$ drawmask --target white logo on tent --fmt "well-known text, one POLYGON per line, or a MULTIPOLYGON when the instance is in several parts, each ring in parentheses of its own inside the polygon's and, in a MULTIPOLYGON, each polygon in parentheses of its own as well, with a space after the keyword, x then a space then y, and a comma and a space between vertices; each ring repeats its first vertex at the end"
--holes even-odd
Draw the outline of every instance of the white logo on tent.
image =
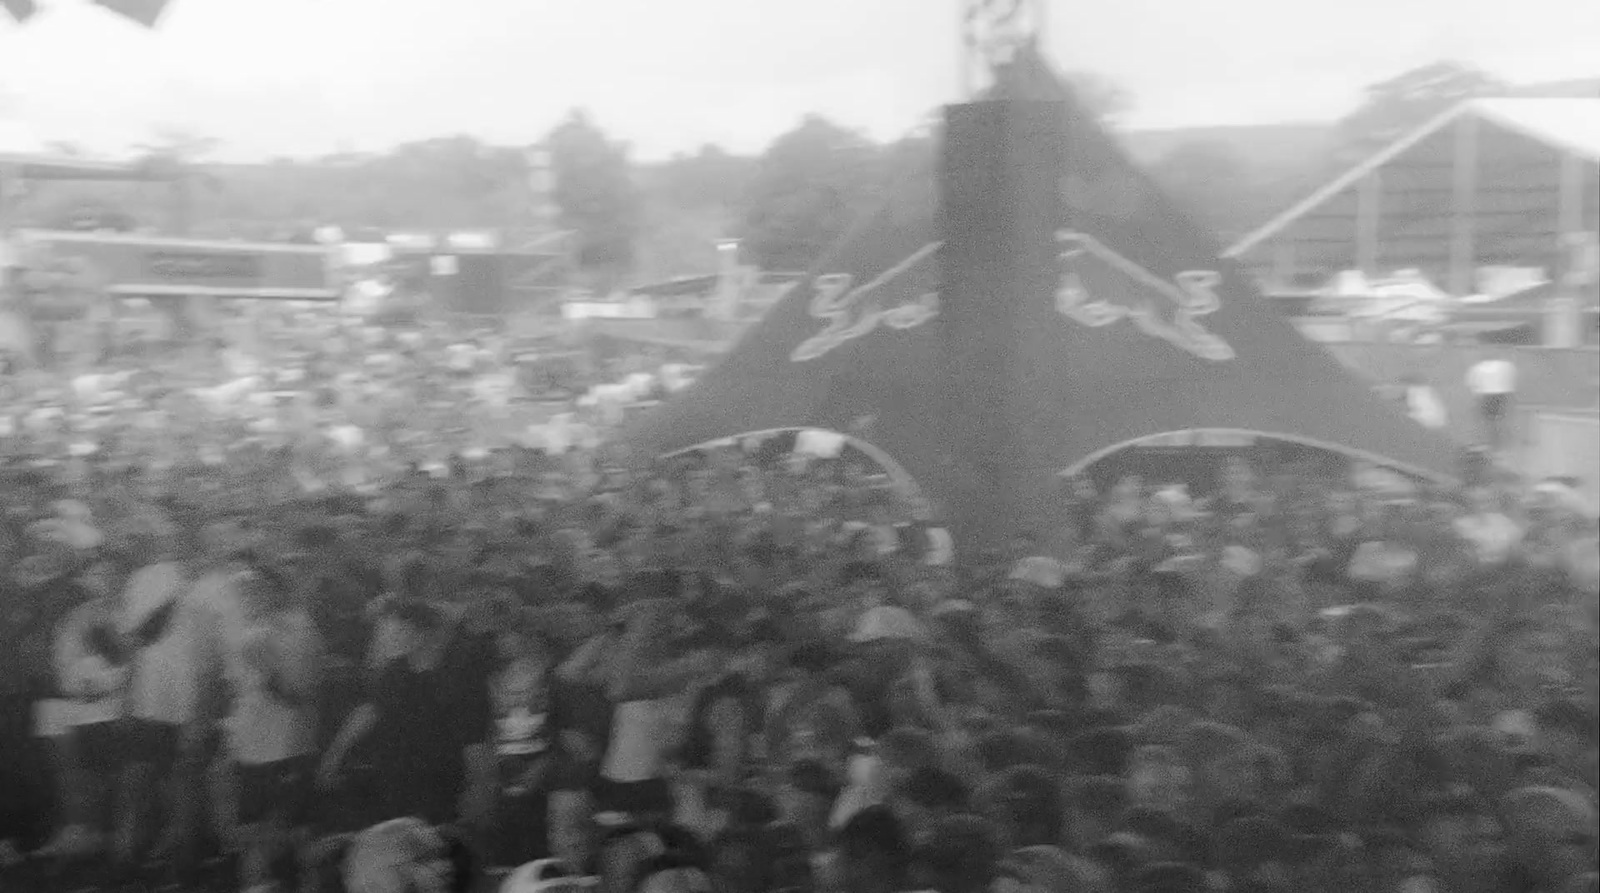
POLYGON ((884 291, 891 286, 905 282, 908 273, 919 264, 932 259, 943 243, 931 243, 861 286, 852 289, 854 278, 848 274, 829 274, 816 277, 813 287, 816 292, 810 304, 810 316, 827 322, 822 331, 800 343, 791 353, 791 360, 800 362, 817 359, 841 345, 871 333, 881 324, 899 330, 915 328, 937 316, 939 311, 939 297, 936 290, 927 290, 908 299, 885 307, 884 291))
POLYGON ((1221 304, 1215 290, 1222 280, 1220 273, 1208 269, 1179 272, 1172 281, 1157 276, 1088 235, 1063 229, 1057 233, 1059 274, 1055 299, 1058 312, 1082 325, 1098 328, 1129 319, 1145 334, 1159 338, 1204 360, 1223 361, 1234 359, 1236 354, 1228 343, 1202 325, 1200 318, 1220 310, 1221 304), (1086 261, 1097 261, 1116 275, 1109 281, 1086 285, 1083 276, 1086 261))

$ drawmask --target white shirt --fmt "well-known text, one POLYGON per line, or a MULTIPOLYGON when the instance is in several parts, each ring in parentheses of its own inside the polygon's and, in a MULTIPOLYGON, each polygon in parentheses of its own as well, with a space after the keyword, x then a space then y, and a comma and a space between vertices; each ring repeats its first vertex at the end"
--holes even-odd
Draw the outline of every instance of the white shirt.
POLYGON ((602 776, 610 781, 624 783, 646 781, 660 777, 671 718, 669 700, 635 700, 619 704, 614 708, 611 741, 602 768, 602 776))
POLYGON ((1523 538, 1523 531, 1516 523, 1502 513, 1491 513, 1468 515, 1456 520, 1454 526, 1458 534, 1472 545, 1481 563, 1488 565, 1498 564, 1507 560, 1523 538))
POLYGON ((191 589, 188 600, 196 616, 196 631, 194 635, 195 661, 200 673, 211 675, 233 671, 226 664, 239 652, 246 628, 243 606, 231 579, 233 572, 225 567, 211 572, 197 580, 191 589))
POLYGON ((857 755, 851 757, 848 766, 848 785, 839 796, 830 815, 829 824, 830 828, 842 828, 856 814, 867 808, 884 802, 888 795, 888 775, 880 758, 875 755, 857 755))
POLYGON ((1480 397, 1515 393, 1517 372, 1515 365, 1508 361, 1497 359, 1490 359, 1479 362, 1470 368, 1466 377, 1466 384, 1472 393, 1480 397))
POLYGON ((252 622, 241 643, 241 653, 228 662, 236 693, 233 711, 225 723, 233 755, 240 763, 257 765, 309 754, 314 749, 316 712, 312 689, 318 674, 319 643, 310 620, 303 612, 295 611, 252 622), (303 694, 302 700, 293 704, 269 692, 267 669, 248 655, 258 647, 277 652, 269 660, 282 680, 303 694))
POLYGON ((1426 385, 1415 385, 1407 387, 1407 401, 1408 413, 1413 420, 1430 429, 1442 429, 1448 425, 1448 411, 1433 389, 1426 385))
POLYGON ((1417 559, 1415 552, 1403 546, 1385 541, 1371 541, 1360 544, 1350 562, 1349 574, 1352 579, 1365 582, 1390 583, 1398 582, 1415 567, 1417 559))
POLYGON ((183 597, 187 582, 183 569, 175 563, 160 563, 140 569, 129 578, 124 599, 126 610, 120 624, 124 632, 130 632, 154 610, 167 603, 174 604, 174 613, 164 635, 134 656, 129 693, 129 713, 136 718, 178 725, 190 721, 194 716, 198 691, 198 674, 194 658, 195 613, 183 597))

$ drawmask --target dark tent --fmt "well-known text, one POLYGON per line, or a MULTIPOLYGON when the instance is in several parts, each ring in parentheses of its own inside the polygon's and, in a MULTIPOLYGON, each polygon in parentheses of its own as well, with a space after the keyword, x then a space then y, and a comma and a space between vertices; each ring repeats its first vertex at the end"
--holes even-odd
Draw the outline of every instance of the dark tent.
POLYGON ((626 436, 640 450, 660 454, 751 431, 812 426, 854 434, 890 455, 940 508, 964 553, 1000 544, 1052 518, 1055 475, 1150 435, 1197 428, 1241 430, 1334 449, 1429 476, 1444 477, 1454 467, 1453 447, 1379 399, 1273 311, 1219 253, 1215 239, 1187 220, 1079 106, 1042 58, 1024 52, 984 100, 948 108, 935 171, 908 163, 884 207, 859 224, 704 379, 631 427, 626 436))

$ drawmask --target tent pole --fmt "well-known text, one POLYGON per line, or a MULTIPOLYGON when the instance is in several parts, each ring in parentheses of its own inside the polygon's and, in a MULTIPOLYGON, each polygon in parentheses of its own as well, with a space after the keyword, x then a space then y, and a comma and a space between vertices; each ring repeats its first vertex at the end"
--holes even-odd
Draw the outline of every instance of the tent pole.
POLYGON ((1455 123, 1455 144, 1453 172, 1452 225, 1448 281, 1450 293, 1458 298, 1473 292, 1473 279, 1476 262, 1475 227, 1478 168, 1478 120, 1468 114, 1455 123))
POLYGON ((1365 175, 1358 184, 1356 226, 1356 267, 1366 276, 1379 276, 1378 263, 1382 186, 1380 168, 1374 168, 1365 175))
POLYGON ((974 68, 977 61, 972 4, 971 0, 962 0, 958 7, 958 19, 957 38, 958 42, 957 67, 957 102, 970 101, 974 93, 974 68))
POLYGON ((0 163, 0 238, 20 222, 13 211, 19 207, 24 185, 23 175, 20 166, 7 163, 0 163))
POLYGON ((1293 279, 1294 263, 1293 245, 1286 240, 1275 240, 1270 243, 1270 264, 1264 277, 1258 277, 1265 290, 1270 291, 1286 290, 1293 279))
POLYGON ((1566 152, 1561 155, 1557 237, 1556 249, 1560 257, 1565 258, 1570 236, 1583 230, 1583 207, 1585 172, 1583 162, 1574 153, 1566 152))

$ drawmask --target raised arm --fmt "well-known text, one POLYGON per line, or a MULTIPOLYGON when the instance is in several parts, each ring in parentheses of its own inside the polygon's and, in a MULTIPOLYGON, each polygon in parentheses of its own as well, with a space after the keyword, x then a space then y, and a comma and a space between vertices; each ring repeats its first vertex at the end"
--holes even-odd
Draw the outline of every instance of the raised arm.
POLYGON ((623 691, 624 699, 655 699, 675 696, 682 693, 726 664, 726 653, 713 649, 708 649, 650 666, 648 673, 635 674, 630 687, 623 691))
POLYGON ((357 707, 346 720, 325 753, 318 769, 317 783, 324 791, 333 788, 339 768, 351 749, 371 732, 375 726, 379 716, 377 708, 370 702, 357 707))
POLYGON ((611 646, 615 644, 615 638, 608 633, 599 633, 578 647, 556 670, 557 677, 563 682, 574 683, 584 681, 592 676, 596 668, 606 656, 611 646))
POLYGON ((87 653, 83 640, 84 613, 81 608, 68 614, 55 632, 52 653, 54 668, 59 686, 63 692, 78 697, 79 678, 78 667, 87 653))
POLYGON ((107 655, 97 654, 88 641, 93 626, 91 613, 86 606, 68 615, 57 634, 54 649, 55 667, 61 688, 70 697, 84 699, 96 698, 114 691, 126 678, 126 670, 113 662, 107 655))

